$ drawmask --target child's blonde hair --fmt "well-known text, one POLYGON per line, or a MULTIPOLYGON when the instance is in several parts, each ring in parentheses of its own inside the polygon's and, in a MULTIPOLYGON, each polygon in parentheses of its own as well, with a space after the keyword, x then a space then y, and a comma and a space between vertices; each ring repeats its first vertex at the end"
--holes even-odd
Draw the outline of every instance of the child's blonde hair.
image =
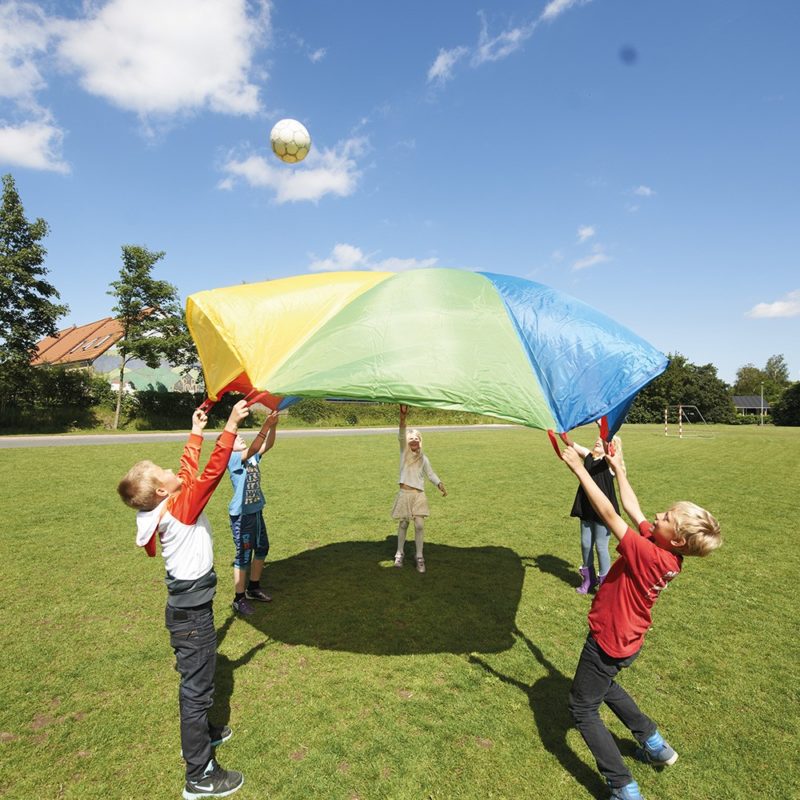
POLYGON ((674 504, 670 510, 676 531, 676 535, 685 539, 685 543, 680 550, 682 554, 693 556, 705 556, 722 545, 719 523, 710 512, 689 501, 681 501, 674 504))
POLYGON ((159 468, 152 461, 144 460, 135 464, 121 480, 118 485, 117 490, 123 502, 134 509, 142 511, 149 511, 157 506, 161 498, 156 494, 156 490, 162 486, 155 476, 155 470, 159 468))

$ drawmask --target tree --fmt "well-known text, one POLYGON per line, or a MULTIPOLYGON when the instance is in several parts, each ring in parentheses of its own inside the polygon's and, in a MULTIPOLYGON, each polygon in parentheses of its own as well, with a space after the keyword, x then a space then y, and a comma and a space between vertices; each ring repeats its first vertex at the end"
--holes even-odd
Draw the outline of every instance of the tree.
POLYGON ((764 368, 760 369, 748 362, 737 371, 733 392, 737 395, 760 395, 763 384, 764 397, 771 404, 777 401, 790 383, 788 366, 783 355, 773 355, 768 359, 764 368))
POLYGON ((164 252, 153 252, 142 246, 126 245, 122 247, 122 264, 119 279, 110 283, 112 289, 108 293, 117 299, 113 310, 121 325, 123 334, 117 345, 120 359, 119 387, 115 412, 114 429, 118 427, 124 384, 125 366, 134 358, 142 359, 150 368, 157 368, 162 359, 176 365, 197 363, 196 351, 185 321, 185 316, 175 287, 167 281, 153 279, 151 273, 156 263, 164 257, 164 252))
POLYGON ((800 426, 800 382, 796 382, 786 389, 780 399, 772 408, 772 417, 774 425, 787 426, 800 426))
POLYGON ((663 421, 665 406, 692 405, 697 406, 706 421, 722 423, 734 421, 734 409, 730 398, 727 384, 717 376, 717 368, 711 364, 699 366, 693 364, 679 353, 669 355, 670 361, 666 371, 642 390, 635 400, 626 418, 631 423, 650 423, 663 421))
POLYGON ((56 321, 68 311, 68 306, 54 302, 60 298, 59 292, 43 277, 49 272, 44 266, 46 251, 40 242, 48 233, 48 224, 41 218, 28 222, 12 176, 8 173, 2 177, 3 190, 0 214, 0 366, 7 389, 15 393, 26 385, 38 340, 57 334, 56 321))

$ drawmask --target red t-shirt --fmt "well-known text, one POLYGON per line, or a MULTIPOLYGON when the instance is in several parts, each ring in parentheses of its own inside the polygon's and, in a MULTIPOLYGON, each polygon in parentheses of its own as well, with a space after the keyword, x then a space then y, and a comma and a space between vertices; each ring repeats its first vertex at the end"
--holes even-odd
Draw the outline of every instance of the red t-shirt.
POLYGON ((639 526, 640 535, 630 528, 616 547, 620 556, 611 567, 607 577, 594 599, 588 618, 591 634, 604 652, 615 658, 624 658, 634 654, 641 648, 644 636, 652 623, 651 610, 660 593, 680 571, 683 557, 656 546, 652 536, 653 525, 645 520, 639 526))

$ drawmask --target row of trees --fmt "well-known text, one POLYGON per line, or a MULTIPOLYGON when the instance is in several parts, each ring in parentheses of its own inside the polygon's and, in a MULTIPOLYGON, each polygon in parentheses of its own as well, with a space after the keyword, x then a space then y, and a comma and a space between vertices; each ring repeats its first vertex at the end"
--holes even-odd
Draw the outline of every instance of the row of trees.
MULTIPOLYGON (((31 365, 38 341, 57 332, 56 322, 68 311, 55 287, 46 280, 45 251, 42 242, 49 230, 45 220, 27 221, 12 175, 4 175, 0 223, 0 413, 30 405, 50 408, 72 404, 83 392, 83 399, 75 405, 101 403, 104 392, 91 376, 60 378, 58 370, 35 370, 31 365)), ((153 268, 166 254, 135 245, 124 245, 119 279, 110 282, 109 294, 114 298, 113 314, 120 320, 123 336, 116 346, 120 355, 119 390, 116 397, 113 427, 118 427, 122 407, 125 371, 131 359, 140 359, 154 369, 163 359, 188 371, 198 366, 197 352, 189 334, 176 287, 166 281, 153 279, 153 268)), ((782 354, 770 357, 762 370, 749 363, 740 368, 732 388, 719 378, 713 364, 695 366, 679 353, 671 354, 668 369, 639 393, 628 415, 628 422, 661 422, 666 405, 697 405, 708 422, 727 423, 737 421, 731 395, 761 395, 773 407, 773 419, 780 424, 800 425, 800 383, 790 384, 788 367, 782 354)))
MULTIPOLYGON (((0 410, 47 404, 48 394, 52 405, 52 392, 43 392, 42 375, 51 375, 54 387, 66 386, 60 403, 72 405, 83 390, 89 403, 98 394, 90 379, 58 381, 52 371, 43 372, 31 366, 39 340, 57 333, 57 321, 68 312, 68 307, 60 302, 59 292, 46 278, 48 271, 44 264, 46 251, 42 243, 49 229, 44 219, 28 222, 12 176, 8 174, 2 177, 3 191, 0 213, 0 410)), ((197 365, 197 353, 187 327, 177 288, 168 282, 152 278, 153 267, 166 255, 137 245, 124 245, 122 249, 122 266, 117 280, 111 282, 109 293, 115 300, 112 312, 120 322, 123 334, 116 347, 120 355, 119 384, 113 426, 118 427, 123 396, 125 369, 132 359, 140 359, 153 369, 164 359, 187 370, 197 365)))

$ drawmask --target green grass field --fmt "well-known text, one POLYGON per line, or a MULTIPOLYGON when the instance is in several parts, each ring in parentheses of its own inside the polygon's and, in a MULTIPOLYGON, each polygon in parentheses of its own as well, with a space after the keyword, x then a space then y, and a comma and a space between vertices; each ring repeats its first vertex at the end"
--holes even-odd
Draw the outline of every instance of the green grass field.
MULTIPOLYGON (((567 710, 567 693, 585 634, 590 599, 576 595, 579 542, 577 521, 567 517, 577 484, 540 431, 508 430, 427 433, 425 449, 451 494, 444 499, 431 487, 426 542, 427 575, 392 568, 394 524, 389 518, 398 467, 394 435, 280 440, 261 464, 272 547, 265 576, 275 601, 247 620, 231 617, 232 547, 227 519, 227 477, 209 506, 220 580, 215 611, 220 640, 217 679, 217 719, 228 720, 235 734, 217 753, 222 765, 243 771, 247 782, 236 798, 445 800, 603 798, 607 793, 567 710)), ((178 728, 177 675, 163 622, 163 564, 134 547, 134 515, 116 497, 115 484, 132 462, 145 457, 176 468, 181 445, 169 444, 0 450, 0 598, 3 607, 0 724, 0 796, 16 799, 180 798, 183 776, 178 728)), ((681 754, 677 764, 661 773, 631 760, 632 770, 648 800, 798 797, 798 669, 800 429, 711 427, 712 438, 665 438, 659 426, 626 426, 622 432, 629 475, 648 516, 678 499, 691 499, 718 514, 726 545, 708 559, 687 559, 683 573, 660 598, 642 655, 621 680, 681 754)), ((610 713, 608 723, 629 758, 634 744, 610 713)), ((594 434, 588 428, 575 438, 589 444, 594 434)))

